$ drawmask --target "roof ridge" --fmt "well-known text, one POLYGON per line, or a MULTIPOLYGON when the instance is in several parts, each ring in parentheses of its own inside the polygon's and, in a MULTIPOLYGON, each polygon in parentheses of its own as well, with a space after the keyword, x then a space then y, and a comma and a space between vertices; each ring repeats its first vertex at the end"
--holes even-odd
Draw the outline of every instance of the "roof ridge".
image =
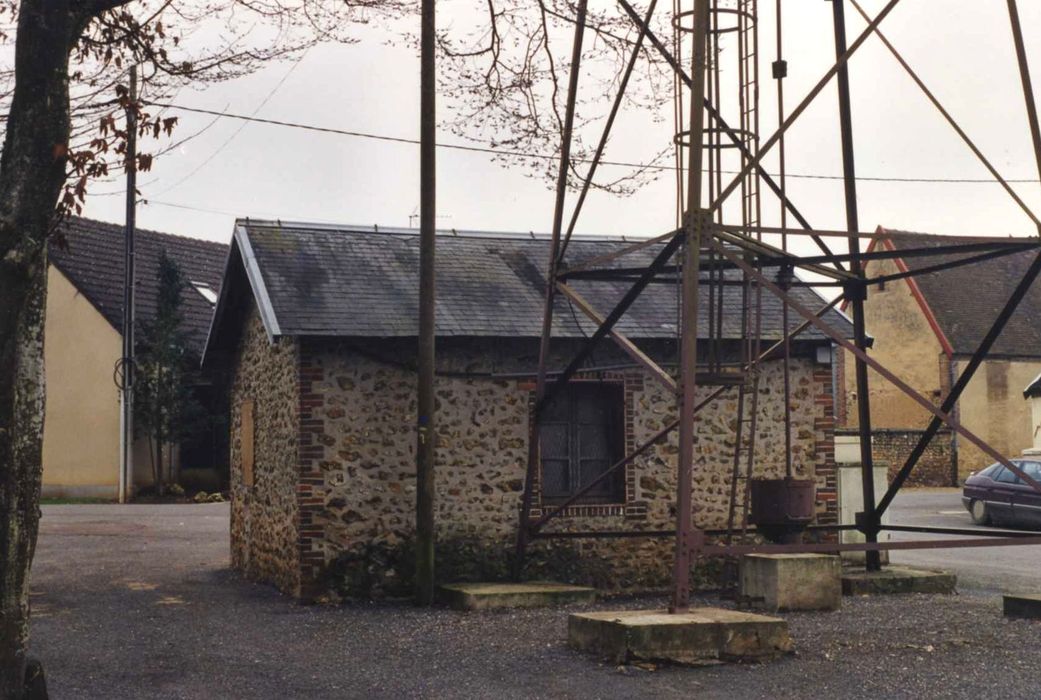
POLYGON ((912 231, 890 228, 883 226, 879 226, 878 229, 880 236, 912 236, 948 240, 972 240, 976 239, 997 240, 1001 240, 1017 238, 1035 238, 1038 236, 1032 235, 1005 234, 1001 235, 949 234, 939 234, 926 232, 912 231))
MULTIPOLYGON (((247 228, 265 228, 292 230, 299 233, 306 232, 329 232, 334 233, 402 236, 412 237, 420 235, 420 229, 411 227, 382 226, 378 224, 332 224, 328 223, 255 219, 247 217, 236 219, 235 225, 247 228)), ((439 228, 435 231, 438 237, 545 241, 551 238, 551 233, 530 231, 524 232, 497 231, 474 229, 439 228)), ((576 234, 571 240, 575 242, 638 242, 652 238, 653 236, 642 237, 620 234, 576 234)))

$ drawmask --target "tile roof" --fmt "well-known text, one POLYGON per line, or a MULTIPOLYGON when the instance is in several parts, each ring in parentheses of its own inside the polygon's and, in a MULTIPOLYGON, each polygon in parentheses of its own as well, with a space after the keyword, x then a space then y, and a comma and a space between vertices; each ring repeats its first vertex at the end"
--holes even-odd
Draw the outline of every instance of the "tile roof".
MULTIPOLYGON (((256 260, 252 280, 255 295, 258 276, 264 285, 259 302, 270 333, 277 335, 404 337, 417 335, 419 238, 416 230, 345 226, 337 227, 242 220, 237 225, 235 244, 244 248, 245 261, 256 260)), ((438 232, 436 325, 439 336, 539 337, 549 238, 532 234, 515 234, 438 232)), ((652 283, 615 327, 633 338, 675 338, 677 317, 677 285, 652 283)), ((631 286, 628 282, 575 281, 572 286, 605 315, 631 286)), ((628 245, 622 238, 575 238, 568 249, 567 262, 572 265, 628 245)), ((558 296, 553 329, 554 337, 581 337, 596 329, 573 309, 558 296)), ((724 286, 724 336, 740 339, 741 287, 724 286)), ((781 303, 768 292, 763 292, 763 337, 781 337, 781 303)), ((621 259, 620 266, 647 264, 660 248, 654 245, 621 259)), ((794 294, 815 310, 825 303, 813 290, 797 287, 794 294)), ((844 315, 832 311, 825 319, 849 336, 853 331, 844 315)), ((699 334, 707 336, 707 298, 703 298, 699 334)), ((820 342, 825 337, 813 328, 801 337, 820 342)), ((790 327, 798 326, 802 320, 793 312, 790 327)))
MULTIPOLYGON (((961 267, 918 275, 913 278, 955 354, 972 354, 1021 279, 1038 251, 1029 250, 961 267)), ((1041 357, 1041 282, 1035 281, 993 346, 990 354, 1001 356, 1041 357)), ((925 234, 885 229, 879 229, 898 251, 914 248, 934 248, 973 241, 967 237, 925 234)), ((913 270, 966 257, 965 253, 936 255, 925 257, 906 257, 902 259, 909 269, 913 270)))
MULTIPOLYGON (((122 332, 124 281, 124 226, 78 217, 71 217, 62 223, 59 232, 64 235, 65 247, 52 242, 49 249, 49 259, 102 314, 117 331, 122 332)), ((138 229, 135 236, 136 284, 136 309, 138 322, 154 317, 157 300, 158 261, 161 249, 180 266, 187 279, 206 284, 215 292, 219 290, 229 245, 142 229, 138 229)), ((196 289, 186 289, 183 295, 184 326, 192 349, 199 353, 203 350, 213 311, 212 305, 196 289)))

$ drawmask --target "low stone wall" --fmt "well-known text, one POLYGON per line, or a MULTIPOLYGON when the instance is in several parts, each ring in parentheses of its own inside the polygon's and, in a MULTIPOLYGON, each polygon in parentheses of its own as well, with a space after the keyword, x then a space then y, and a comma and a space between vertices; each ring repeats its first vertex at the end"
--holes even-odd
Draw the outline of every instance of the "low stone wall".
MULTIPOLYGON (((952 433, 948 430, 941 430, 932 439, 905 484, 907 486, 951 486, 955 467, 956 455, 952 447, 952 433)), ((887 465, 890 481, 902 467, 922 435, 923 430, 877 429, 873 431, 872 454, 876 463, 887 465)), ((853 430, 837 430, 836 436, 850 435, 855 437, 858 433, 853 430)))

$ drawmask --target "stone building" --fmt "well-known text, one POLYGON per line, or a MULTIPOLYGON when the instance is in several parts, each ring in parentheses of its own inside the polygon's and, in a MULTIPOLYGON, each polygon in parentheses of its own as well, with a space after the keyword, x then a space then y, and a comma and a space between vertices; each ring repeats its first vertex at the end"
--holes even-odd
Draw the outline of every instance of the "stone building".
MULTIPOLYGON (((866 329, 874 340, 869 353, 923 395, 939 404, 967 363, 1036 254, 1028 251, 951 269, 909 277, 872 288, 865 303, 866 329)), ((1020 393, 1041 371, 1041 286, 1034 284, 955 406, 956 417, 963 425, 1006 456, 1015 457, 1034 443, 1030 407, 1020 393)), ((868 372, 875 459, 887 462, 892 470, 899 469, 933 415, 873 371, 868 372)), ((912 483, 949 485, 994 461, 947 429, 934 438, 912 483)), ((869 250, 879 247, 894 251, 935 247, 966 241, 964 237, 931 235, 880 229, 869 250)), ((852 429, 857 427, 856 398, 852 356, 844 351, 837 355, 842 397, 838 411, 839 427, 852 429)), ((965 254, 873 260, 865 264, 869 277, 916 269, 960 258, 965 254)))
MULTIPOLYGON (((231 414, 232 562, 252 578, 273 583, 289 594, 308 598, 338 575, 389 588, 407 576, 415 497, 414 477, 418 238, 415 231, 238 221, 204 362, 228 368, 231 414)), ((436 474, 439 571, 445 576, 492 576, 501 571, 515 537, 524 478, 548 242, 543 236, 453 232, 440 233, 438 241, 436 474)), ((535 497, 536 514, 558 502, 675 418, 675 395, 606 342, 548 412, 535 497)), ((761 473, 783 474, 783 415, 791 410, 795 471, 817 480, 819 522, 835 522, 832 355, 829 340, 809 330, 793 342, 791 406, 784 407, 780 361, 764 362, 760 386, 758 455, 761 473)), ((548 529, 557 531, 668 530, 674 522, 676 440, 661 443, 574 506, 548 529)), ((535 541, 532 572, 619 589, 657 587, 669 577, 671 542, 650 538, 535 541)), ((731 389, 699 413, 695 495, 697 524, 708 529, 726 526, 737 390, 731 389)), ((662 361, 675 358, 677 305, 674 284, 655 284, 634 304, 616 327, 662 361)), ((551 367, 562 368, 566 353, 595 329, 558 297, 551 367)), ((617 249, 621 239, 575 238, 567 251, 570 264, 617 249)), ((627 288, 626 283, 573 283, 597 307, 608 310, 627 288)), ((763 338, 780 338, 780 303, 764 292, 763 338)), ((727 320, 725 352, 734 352, 740 325, 727 320)), ((803 287, 796 291, 810 307, 821 305, 814 292, 803 287)), ((739 287, 726 287, 725 305, 739 304, 739 287)), ((849 333, 846 317, 834 311, 827 320, 849 333)), ((657 252, 652 247, 636 256, 643 263, 657 252)))

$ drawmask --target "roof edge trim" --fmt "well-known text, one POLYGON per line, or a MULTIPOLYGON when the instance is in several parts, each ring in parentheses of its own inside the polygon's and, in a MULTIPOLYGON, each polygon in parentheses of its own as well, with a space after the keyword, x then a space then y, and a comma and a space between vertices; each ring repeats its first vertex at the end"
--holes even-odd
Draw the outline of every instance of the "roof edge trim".
POLYGON ((200 366, 205 367, 210 354, 211 344, 213 342, 215 330, 223 317, 228 292, 225 282, 230 278, 229 274, 233 263, 236 244, 233 237, 233 241, 229 244, 221 280, 221 284, 216 303, 214 304, 200 361, 200 366))
MULTIPOLYGON (((905 280, 911 292, 912 296, 917 302, 922 311, 927 323, 932 329, 948 359, 952 359, 955 353, 952 344, 941 327, 938 320, 913 276, 907 276, 905 280)), ((875 233, 882 235, 882 244, 891 251, 897 252, 895 246, 890 239, 883 237, 890 231, 880 225, 875 233)), ((909 269, 902 257, 894 257, 893 261, 901 272, 908 273, 909 269)))
POLYGON ((246 272, 256 300, 261 319, 267 333, 269 342, 273 342, 274 337, 282 335, 280 327, 271 302, 270 297, 252 247, 246 227, 240 222, 236 222, 235 230, 233 239, 238 243, 246 272))

